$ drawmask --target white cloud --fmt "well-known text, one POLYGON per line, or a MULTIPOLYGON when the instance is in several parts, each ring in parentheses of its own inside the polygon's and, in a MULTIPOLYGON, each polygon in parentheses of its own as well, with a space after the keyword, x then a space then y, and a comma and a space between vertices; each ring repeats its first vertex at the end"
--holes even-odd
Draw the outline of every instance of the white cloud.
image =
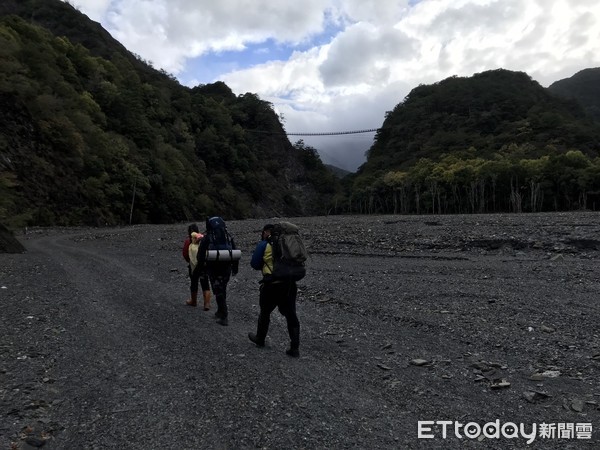
POLYGON ((409 38, 402 32, 388 27, 384 28, 361 22, 348 28, 334 39, 329 47, 327 59, 320 66, 319 71, 325 86, 332 87, 340 85, 350 86, 355 85, 358 81, 362 84, 375 85, 386 84, 392 75, 390 71, 390 61, 403 61, 410 60, 414 56, 417 42, 409 38))
POLYGON ((130 50, 169 72, 179 74, 184 70, 186 60, 212 51, 241 50, 249 43, 259 43, 271 38, 279 42, 299 43, 322 31, 324 24, 324 12, 327 6, 327 0, 305 0, 301 2, 276 2, 269 0, 112 0, 109 7, 101 8, 91 0, 74 0, 74 4, 91 15, 101 13, 103 17, 98 17, 113 35, 130 50))
MULTIPOLYGON (((452 75, 465 76, 495 68, 523 71, 545 86, 585 68, 600 66, 600 11, 595 0, 422 0, 418 2, 402 0, 306 0, 302 2, 259 0, 95 0, 74 0, 81 10, 100 22, 126 47, 161 68, 189 80, 195 76, 185 72, 187 60, 223 50, 240 50, 251 44, 263 44, 268 49, 269 40, 298 48, 287 60, 268 62, 222 74, 217 78, 226 82, 235 93, 253 92, 273 103, 286 119, 287 131, 333 131, 377 127, 382 124, 386 110, 390 110, 418 85, 439 81, 452 75), (335 29, 332 39, 310 48, 308 44, 312 38, 335 29)), ((355 169, 364 159, 364 152, 370 147, 372 136, 359 135, 353 138, 304 138, 307 143, 319 149, 324 160, 339 158, 346 168, 355 169)))
POLYGON ((109 7, 112 1, 113 0, 66 0, 71 4, 79 10, 90 17, 90 19, 98 22, 102 22, 109 7))

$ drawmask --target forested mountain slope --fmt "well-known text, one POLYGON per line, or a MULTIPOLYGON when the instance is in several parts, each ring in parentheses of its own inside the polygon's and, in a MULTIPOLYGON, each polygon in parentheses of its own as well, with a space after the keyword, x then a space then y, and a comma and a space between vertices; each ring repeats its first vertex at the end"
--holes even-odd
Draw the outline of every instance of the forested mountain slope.
POLYGON ((251 93, 235 96, 223 82, 189 88, 180 85, 171 75, 158 71, 128 51, 97 24, 67 4, 57 0, 8 1, 0 3, 0 153, 0 220, 12 226, 29 225, 156 223, 189 220, 215 214, 230 218, 259 217, 273 215, 301 215, 325 213, 338 185, 336 178, 325 168, 314 149, 291 145, 271 104, 251 93))
POLYGON ((480 73, 468 78, 452 77, 431 85, 422 85, 416 88, 388 114, 369 151, 367 161, 347 183, 350 195, 350 209, 356 212, 436 212, 445 213, 565 210, 600 207, 600 123, 593 120, 577 100, 555 95, 523 73, 500 69, 480 73))
POLYGON ((569 210, 600 208, 600 123, 598 119, 598 69, 587 69, 546 89, 524 73, 500 69, 483 72, 470 77, 451 77, 434 84, 417 86, 386 115, 359 173, 343 176, 341 192, 339 175, 323 165, 315 148, 290 143, 272 106, 251 92, 236 96, 223 82, 189 88, 180 85, 173 76, 150 65, 115 41, 102 27, 60 0, 6 0, 0 4, 0 183, 0 221, 12 227, 28 225, 155 223, 189 220, 217 213, 228 218, 310 215, 332 213, 446 213, 569 210))

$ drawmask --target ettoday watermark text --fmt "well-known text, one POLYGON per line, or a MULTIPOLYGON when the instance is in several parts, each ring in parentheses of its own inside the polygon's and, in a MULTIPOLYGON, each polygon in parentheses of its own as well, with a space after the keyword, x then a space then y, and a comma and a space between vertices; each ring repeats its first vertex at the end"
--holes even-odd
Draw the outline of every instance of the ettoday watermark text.
POLYGON ((453 436, 459 439, 524 439, 528 445, 539 439, 592 439, 592 423, 538 423, 528 424, 509 422, 502 423, 499 419, 492 422, 488 422, 482 425, 476 422, 463 422, 446 420, 426 421, 418 421, 418 439, 433 439, 438 438, 447 439, 453 436))

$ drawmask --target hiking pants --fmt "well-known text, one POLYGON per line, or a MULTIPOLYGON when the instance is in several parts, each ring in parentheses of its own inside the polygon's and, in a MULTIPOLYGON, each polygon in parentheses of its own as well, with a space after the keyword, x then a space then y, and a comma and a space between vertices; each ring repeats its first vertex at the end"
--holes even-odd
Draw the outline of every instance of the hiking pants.
POLYGON ((257 330, 257 339, 263 342, 267 335, 270 322, 270 316, 276 307, 278 308, 280 313, 286 318, 292 349, 299 349, 299 343, 300 324, 296 312, 297 284, 293 281, 287 281, 283 282, 267 282, 261 283, 259 300, 260 308, 257 330))
POLYGON ((226 319, 228 315, 228 309, 226 300, 227 290, 227 285, 230 279, 231 273, 231 269, 230 267, 226 270, 213 270, 209 269, 208 274, 217 305, 217 315, 226 319))
POLYGON ((198 292, 198 284, 200 284, 202 291, 210 290, 209 280, 208 276, 205 271, 202 270, 197 266, 195 270, 192 272, 190 267, 190 292, 198 292))

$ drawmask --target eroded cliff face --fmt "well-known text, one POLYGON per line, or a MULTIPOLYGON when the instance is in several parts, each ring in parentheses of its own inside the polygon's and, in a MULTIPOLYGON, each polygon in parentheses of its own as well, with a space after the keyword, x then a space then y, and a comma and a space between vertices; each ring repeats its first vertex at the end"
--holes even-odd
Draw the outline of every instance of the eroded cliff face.
POLYGON ((291 145, 287 139, 280 136, 275 136, 264 141, 264 145, 270 147, 266 153, 273 161, 271 166, 273 178, 261 180, 268 184, 264 188, 265 195, 258 199, 254 205, 252 218, 260 218, 278 216, 311 216, 327 214, 327 209, 332 195, 324 195, 318 192, 314 184, 310 180, 309 170, 302 162, 302 151, 291 145))

